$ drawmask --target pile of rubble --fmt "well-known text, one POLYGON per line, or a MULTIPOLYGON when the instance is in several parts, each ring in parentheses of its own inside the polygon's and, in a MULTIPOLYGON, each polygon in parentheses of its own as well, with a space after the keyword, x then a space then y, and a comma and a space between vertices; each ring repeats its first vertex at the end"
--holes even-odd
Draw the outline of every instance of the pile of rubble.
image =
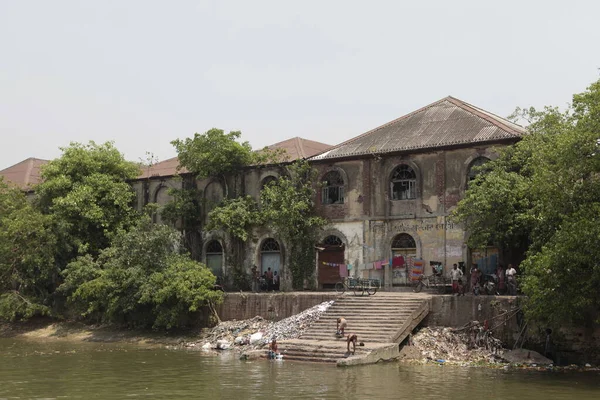
POLYGON ((492 363, 501 362, 504 350, 500 341, 492 336, 490 332, 481 329, 476 321, 460 329, 455 329, 444 327, 426 327, 418 331, 412 338, 412 344, 420 353, 422 357, 422 361, 432 360, 438 362, 475 363, 492 363))
POLYGON ((266 320, 259 316, 248 320, 232 321, 225 321, 211 329, 204 332, 199 342, 187 344, 189 348, 199 345, 204 349, 233 349, 244 351, 262 348, 274 339, 280 340, 297 338, 332 305, 334 301, 328 301, 315 306, 300 313, 276 322, 266 320))

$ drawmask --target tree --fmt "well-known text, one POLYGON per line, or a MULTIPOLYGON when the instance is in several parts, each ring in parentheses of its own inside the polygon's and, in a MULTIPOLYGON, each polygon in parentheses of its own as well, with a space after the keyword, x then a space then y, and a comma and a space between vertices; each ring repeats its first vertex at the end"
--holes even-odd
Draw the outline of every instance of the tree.
POLYGON ((193 138, 179 139, 170 142, 177 150, 180 166, 185 168, 199 179, 214 177, 220 179, 225 187, 225 197, 229 197, 229 189, 226 176, 237 176, 246 166, 283 161, 285 157, 285 152, 281 150, 272 150, 265 148, 260 151, 253 151, 248 141, 239 142, 241 131, 232 131, 227 134, 221 129, 213 128, 202 134, 196 133, 193 138))
POLYGON ((180 234, 172 228, 165 225, 153 224, 148 216, 144 216, 129 232, 119 231, 111 246, 102 251, 96 260, 88 254, 70 263, 63 273, 65 280, 60 290, 67 294, 70 302, 86 317, 112 322, 123 323, 133 327, 173 328, 186 326, 190 321, 190 315, 199 310, 201 306, 217 304, 222 298, 221 293, 213 290, 216 278, 206 266, 190 259, 188 255, 180 253, 180 234))
POLYGON ((327 220, 317 216, 314 209, 316 171, 306 160, 299 160, 288 166, 288 174, 265 186, 261 193, 261 204, 264 215, 263 220, 282 237, 288 246, 289 254, 289 260, 292 276, 292 286, 296 289, 303 289, 306 280, 311 281, 314 272, 315 258, 314 246, 317 241, 321 229, 327 224, 327 220))
MULTIPOLYGON (((63 153, 61 157, 50 162, 42 168, 42 182, 36 188, 39 208, 46 214, 51 214, 64 225, 66 235, 65 239, 73 249, 81 253, 90 252, 95 255, 109 244, 111 236, 121 229, 125 229, 133 223, 138 216, 132 206, 135 195, 128 182, 138 176, 140 171, 136 164, 126 161, 121 153, 110 142, 100 145, 90 141, 87 145, 72 142, 69 147, 62 148, 63 153)), ((71 256, 65 255, 67 260, 71 256)))
POLYGON ((530 318, 558 324, 564 322, 582 323, 600 317, 600 293, 597 289, 600 279, 600 232, 597 227, 600 217, 600 81, 596 81, 583 93, 574 95, 572 105, 564 112, 548 106, 542 112, 534 109, 518 109, 515 115, 528 121, 528 134, 516 145, 502 151, 499 158, 485 165, 486 172, 477 177, 469 186, 465 197, 454 212, 454 219, 463 223, 470 234, 469 245, 474 246, 490 240, 506 248, 524 248, 526 257, 521 266, 523 274, 522 287, 528 298, 526 310, 530 318))
POLYGON ((28 202, 24 193, 17 189, 9 187, 0 179, 0 318, 12 321, 20 319, 26 319, 35 315, 48 315, 52 313, 52 297, 58 272, 54 257, 56 238, 52 228, 52 220, 49 216, 43 215, 28 202))

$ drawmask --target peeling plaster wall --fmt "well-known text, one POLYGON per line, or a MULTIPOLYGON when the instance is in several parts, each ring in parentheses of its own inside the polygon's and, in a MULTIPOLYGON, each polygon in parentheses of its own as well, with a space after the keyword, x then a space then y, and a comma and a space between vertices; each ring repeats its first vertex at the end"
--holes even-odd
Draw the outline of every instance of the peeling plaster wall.
MULTIPOLYGON (((318 183, 328 171, 337 170, 344 177, 344 204, 322 204, 322 189, 316 187, 315 205, 317 213, 332 222, 324 231, 339 232, 345 242, 345 262, 355 266, 351 274, 383 279, 386 286, 391 286, 391 270, 358 270, 358 265, 391 258, 391 244, 395 235, 402 233, 410 234, 417 244, 417 255, 425 261, 425 274, 431 274, 429 263, 433 261, 442 262, 448 271, 452 264, 468 260, 469 254, 464 242, 465 233, 461 227, 449 221, 448 217, 466 189, 469 166, 478 157, 496 158, 495 145, 386 156, 375 155, 370 157, 336 161, 331 159, 312 163, 318 172, 318 183), (417 178, 416 198, 408 200, 390 200, 390 180, 395 167, 406 163, 415 171, 417 178)), ((274 166, 247 168, 235 177, 228 177, 227 184, 230 195, 250 195, 259 202, 262 182, 270 176, 276 178, 286 173, 284 167, 274 166)), ((291 288, 291 277, 286 273, 289 262, 285 255, 287 246, 266 227, 255 232, 256 237, 243 245, 242 268, 249 274, 253 265, 260 266, 260 244, 266 237, 272 237, 279 242, 282 251, 281 270, 281 288, 291 288)), ((133 186, 138 195, 137 203, 139 210, 148 201, 152 202, 159 186, 181 187, 181 181, 166 177, 134 182, 133 186)), ((224 193, 213 178, 195 181, 203 199, 219 199, 224 193)), ((224 248, 226 255, 224 269, 233 257, 224 248)), ((203 204, 203 216, 204 220, 211 205, 203 204)), ((206 235, 220 237, 225 246, 224 232, 206 235)), ((159 195, 159 202, 168 201, 159 195)))

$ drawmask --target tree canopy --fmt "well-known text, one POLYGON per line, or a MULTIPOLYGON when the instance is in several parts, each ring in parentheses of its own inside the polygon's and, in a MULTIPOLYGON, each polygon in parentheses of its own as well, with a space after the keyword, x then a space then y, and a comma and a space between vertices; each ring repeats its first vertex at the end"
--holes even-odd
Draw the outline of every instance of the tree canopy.
MULTIPOLYGON (((312 277, 314 270, 314 247, 321 228, 327 223, 326 219, 317 216, 314 209, 316 171, 304 160, 299 160, 285 167, 286 173, 263 187, 261 191, 260 205, 250 196, 241 197, 224 201, 210 212, 207 230, 222 229, 233 237, 244 242, 251 238, 253 231, 258 228, 267 227, 284 240, 289 252, 289 259, 293 288, 303 289, 305 281, 312 277)), ((242 271, 236 271, 240 275, 242 271)), ((233 278, 239 280, 238 276, 233 278)))
POLYGON ((134 163, 126 161, 123 156, 110 142, 101 145, 91 142, 87 145, 73 143, 68 147, 60 149, 64 152, 61 157, 51 161, 41 169, 42 181, 36 188, 39 208, 46 214, 51 214, 64 225, 66 238, 74 248, 83 253, 88 251, 94 254, 109 244, 111 235, 121 229, 127 228, 138 216, 132 206, 135 195, 128 181, 139 176, 139 167, 134 163))
POLYGON ((600 213, 600 81, 596 81, 584 92, 573 96, 573 103, 565 112, 549 106, 542 111, 533 109, 517 109, 515 116, 529 121, 528 134, 516 145, 502 150, 498 159, 485 164, 483 173, 470 183, 465 197, 454 212, 454 218, 463 223, 470 234, 469 245, 475 247, 491 241, 507 249, 522 249, 526 256, 521 265, 523 291, 528 295, 527 312, 530 317, 549 322, 585 322, 600 316, 600 292, 597 288, 600 283, 600 213))
POLYGON ((46 315, 52 313, 52 298, 58 273, 58 269, 54 258, 57 239, 52 229, 53 225, 51 217, 42 214, 32 206, 20 190, 10 187, 0 179, 0 317, 13 321, 17 319, 29 318, 34 315, 46 315))
POLYGON ((135 327, 169 328, 183 326, 189 324, 189 315, 199 310, 200 306, 221 302, 221 293, 213 290, 216 278, 206 266, 190 259, 188 255, 180 252, 180 234, 172 228, 165 225, 153 224, 148 216, 143 216, 135 226, 128 231, 119 231, 111 246, 101 251, 99 257, 95 259, 88 255, 82 256, 68 265, 63 272, 64 282, 60 288, 83 315, 109 322, 123 323, 135 327))

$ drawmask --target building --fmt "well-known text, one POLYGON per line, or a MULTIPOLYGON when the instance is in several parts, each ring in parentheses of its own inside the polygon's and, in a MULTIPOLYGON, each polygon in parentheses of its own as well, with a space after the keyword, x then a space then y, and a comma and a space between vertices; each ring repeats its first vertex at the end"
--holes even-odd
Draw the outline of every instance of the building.
MULTIPOLYGON (((474 168, 498 156, 498 148, 513 144, 526 133, 525 129, 503 118, 452 97, 447 97, 335 146, 299 138, 288 139, 270 147, 286 149, 290 161, 307 158, 318 172, 318 181, 324 184, 317 191, 317 213, 331 221, 316 246, 315 281, 306 285, 310 287, 331 288, 347 273, 354 276, 380 278, 389 291, 394 286, 409 285, 409 273, 415 261, 422 265, 426 274, 430 274, 432 265, 440 264, 447 270, 454 264, 477 262, 484 271, 494 269, 498 261, 498 250, 492 247, 471 250, 464 244, 468 233, 447 218, 463 196, 469 182, 476 174, 474 168)), ((241 266, 248 274, 254 264, 261 272, 269 268, 281 275, 281 289, 291 288, 291 280, 286 271, 290 262, 286 257, 286 243, 267 227, 257 228, 252 239, 240 246, 223 232, 202 232, 209 211, 224 198, 226 189, 218 179, 197 179, 185 170, 177 171, 178 159, 173 158, 144 168, 138 180, 131 182, 137 196, 136 207, 141 210, 147 203, 156 203, 161 207, 170 201, 169 188, 194 188, 202 205, 200 221, 190 237, 193 256, 204 262, 222 279, 231 280, 232 265, 241 266)), ((226 177, 230 195, 249 195, 259 201, 261 187, 285 173, 285 163, 273 165, 262 165, 245 168, 237 177, 226 177)), ((38 175, 33 172, 42 160, 30 159, 0 172, 13 181, 20 175, 21 188, 29 188, 38 175)), ((156 222, 161 223, 160 213, 156 214, 156 222)))
POLYGON ((447 97, 338 145, 310 159, 326 184, 318 195, 319 213, 331 220, 331 226, 325 233, 321 244, 316 267, 319 287, 328 287, 341 280, 336 264, 352 265, 351 274, 382 279, 386 287, 408 284, 408 271, 403 260, 418 259, 424 266, 426 274, 431 273, 431 265, 441 263, 447 270, 454 263, 478 262, 484 269, 496 266, 498 249, 468 249, 465 244, 466 232, 448 220, 449 214, 463 196, 469 181, 475 174, 474 167, 496 157, 498 147, 514 144, 526 132, 523 128, 495 115, 452 97, 447 97))

